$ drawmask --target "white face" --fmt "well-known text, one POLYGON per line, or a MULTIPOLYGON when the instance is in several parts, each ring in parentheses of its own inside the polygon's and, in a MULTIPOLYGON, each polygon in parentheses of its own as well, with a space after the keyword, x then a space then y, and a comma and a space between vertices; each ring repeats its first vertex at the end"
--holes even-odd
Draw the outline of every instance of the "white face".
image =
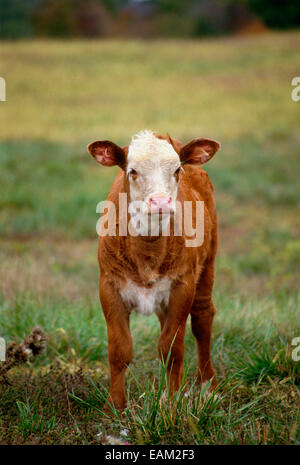
POLYGON ((159 139, 154 135, 152 131, 143 131, 132 138, 128 151, 126 172, 129 181, 130 199, 129 212, 132 214, 134 205, 140 202, 138 219, 144 223, 148 223, 148 214, 159 217, 158 213, 162 213, 165 218, 165 222, 169 222, 170 213, 175 213, 178 183, 178 173, 181 166, 179 156, 170 143, 165 140, 159 139))

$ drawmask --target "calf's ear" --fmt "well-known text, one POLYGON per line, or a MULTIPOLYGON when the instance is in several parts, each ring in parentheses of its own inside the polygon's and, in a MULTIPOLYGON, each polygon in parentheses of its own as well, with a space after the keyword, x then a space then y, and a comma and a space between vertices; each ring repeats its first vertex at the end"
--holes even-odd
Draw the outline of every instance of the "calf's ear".
POLYGON ((126 151, 114 143, 110 141, 105 140, 103 141, 96 141, 89 144, 87 148, 89 153, 93 156, 97 163, 103 166, 113 166, 117 165, 124 169, 126 165, 126 151))
POLYGON ((193 140, 180 149, 180 158, 182 165, 187 164, 194 164, 201 165, 205 163, 210 160, 219 149, 221 145, 216 141, 209 139, 202 138, 198 138, 193 140))

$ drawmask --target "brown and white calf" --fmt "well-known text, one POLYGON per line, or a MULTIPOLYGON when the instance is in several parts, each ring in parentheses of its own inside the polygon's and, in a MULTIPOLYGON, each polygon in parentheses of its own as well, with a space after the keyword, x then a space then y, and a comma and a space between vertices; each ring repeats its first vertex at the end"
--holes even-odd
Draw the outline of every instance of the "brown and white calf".
MULTIPOLYGON (((129 324, 130 312, 135 310, 145 315, 156 313, 161 326, 161 333, 158 343, 159 354, 165 361, 171 348, 168 369, 169 386, 171 391, 177 390, 182 382, 184 353, 184 339, 187 316, 191 315, 192 330, 197 342, 199 363, 197 373, 198 384, 212 380, 212 386, 216 386, 216 379, 210 356, 212 323, 215 311, 212 295, 215 271, 215 260, 217 248, 217 217, 212 184, 206 172, 200 167, 213 157, 220 146, 218 142, 208 139, 198 138, 183 146, 178 140, 158 135, 147 130, 134 135, 128 147, 122 148, 107 140, 94 142, 88 145, 88 151, 100 165, 109 166, 118 165, 121 169, 114 182, 107 198, 116 208, 117 214, 120 209, 120 194, 128 194, 127 221, 131 222, 131 230, 136 229, 136 234, 120 234, 120 221, 116 221, 115 235, 99 236, 98 258, 100 269, 100 298, 107 325, 108 337, 108 352, 111 376, 109 402, 113 402, 116 407, 122 409, 126 406, 125 389, 125 371, 132 359, 133 347, 129 324), (192 206, 192 222, 195 227, 196 202, 204 202, 204 228, 203 241, 197 246, 187 246, 188 237, 184 229, 180 235, 175 234, 176 212, 178 205, 185 209, 186 201, 192 206), (149 216, 160 226, 155 234, 149 234, 149 216), (143 206, 134 216, 131 212, 131 206, 137 201, 141 201, 143 206), (164 230, 170 231, 164 235, 164 230)), ((184 214, 180 214, 179 221, 183 221, 184 214)))

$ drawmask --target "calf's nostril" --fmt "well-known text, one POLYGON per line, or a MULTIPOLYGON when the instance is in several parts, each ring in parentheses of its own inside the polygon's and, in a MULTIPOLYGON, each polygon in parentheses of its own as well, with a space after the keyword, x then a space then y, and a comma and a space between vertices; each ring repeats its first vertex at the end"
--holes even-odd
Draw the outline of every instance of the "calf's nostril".
POLYGON ((151 197, 149 200, 150 205, 155 205, 153 206, 162 205, 167 205, 171 203, 172 202, 172 198, 170 197, 166 197, 160 196, 162 197, 151 197))

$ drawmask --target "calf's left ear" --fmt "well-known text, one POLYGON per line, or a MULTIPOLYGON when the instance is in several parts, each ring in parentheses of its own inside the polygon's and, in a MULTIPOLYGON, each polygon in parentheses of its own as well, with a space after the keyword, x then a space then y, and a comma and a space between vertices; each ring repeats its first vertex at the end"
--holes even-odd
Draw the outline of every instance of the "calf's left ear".
POLYGON ((126 150, 120 147, 114 143, 110 141, 105 140, 103 141, 96 141, 89 144, 87 148, 89 153, 92 155, 97 163, 103 166, 113 166, 117 165, 124 169, 126 164, 126 150))
POLYGON ((182 165, 187 164, 194 164, 201 165, 205 163, 210 160, 219 149, 221 145, 216 141, 209 139, 202 138, 198 138, 193 140, 181 148, 179 156, 181 161, 182 165))

